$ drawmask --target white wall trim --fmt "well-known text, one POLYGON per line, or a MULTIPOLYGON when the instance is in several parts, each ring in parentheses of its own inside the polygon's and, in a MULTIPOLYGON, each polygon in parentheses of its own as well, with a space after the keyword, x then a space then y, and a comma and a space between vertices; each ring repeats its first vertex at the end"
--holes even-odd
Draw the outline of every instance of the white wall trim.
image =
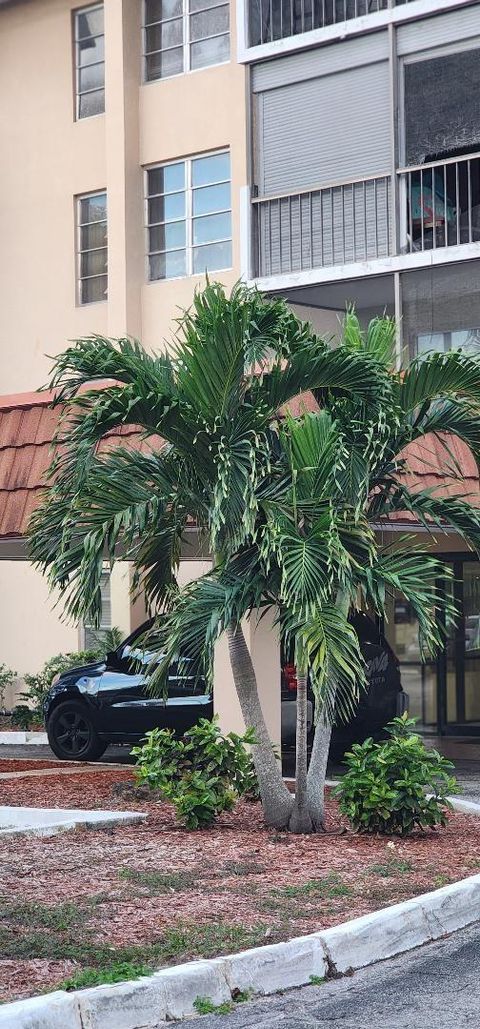
POLYGON ((251 216, 251 190, 249 186, 243 186, 240 190, 240 213, 239 222, 240 244, 240 277, 246 280, 250 279, 252 268, 251 239, 252 224, 253 220, 251 216))
POLYGON ((248 46, 248 0, 237 0, 237 59, 240 64, 260 61, 334 42, 341 41, 361 34, 386 28, 389 24, 400 25, 432 15, 443 13, 461 7, 471 6, 476 0, 413 0, 404 6, 396 7, 354 18, 323 28, 252 47, 248 46))
POLYGON ((249 281, 260 290, 266 292, 284 291, 286 289, 344 281, 436 266, 462 263, 466 261, 480 258, 480 243, 471 243, 442 248, 432 251, 417 252, 346 264, 279 274, 267 277, 259 277, 249 281))

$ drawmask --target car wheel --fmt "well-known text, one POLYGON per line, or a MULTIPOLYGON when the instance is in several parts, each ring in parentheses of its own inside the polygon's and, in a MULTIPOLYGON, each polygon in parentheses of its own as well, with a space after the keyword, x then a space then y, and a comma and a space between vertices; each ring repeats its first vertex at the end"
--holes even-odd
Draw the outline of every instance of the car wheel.
POLYGON ((73 701, 65 701, 55 708, 48 720, 47 727, 47 733, 50 746, 57 757, 63 760, 84 760, 93 761, 98 759, 105 752, 107 744, 101 741, 97 734, 88 710, 80 703, 73 701))

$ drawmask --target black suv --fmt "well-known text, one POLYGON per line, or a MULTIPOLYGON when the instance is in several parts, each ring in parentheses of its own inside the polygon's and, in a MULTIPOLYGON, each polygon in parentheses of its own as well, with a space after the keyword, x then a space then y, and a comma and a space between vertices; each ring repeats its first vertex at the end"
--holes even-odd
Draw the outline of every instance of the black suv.
MULTIPOLYGON (((212 696, 206 692, 205 683, 188 674, 188 663, 170 666, 168 681, 168 694, 166 698, 152 698, 145 688, 146 679, 138 662, 148 665, 151 655, 135 647, 135 642, 149 625, 142 625, 116 650, 97 663, 71 669, 55 678, 44 702, 44 716, 50 745, 55 754, 63 760, 98 760, 110 743, 125 744, 134 743, 155 727, 170 728, 181 734, 203 717, 211 718, 213 714, 212 696)), ((354 720, 349 726, 335 728, 333 746, 344 750, 353 740, 380 733, 386 723, 405 706, 405 696, 401 688, 398 663, 391 649, 370 620, 359 615, 357 629, 367 666, 370 687, 360 704, 354 720)), ((287 749, 295 744, 296 681, 293 668, 286 661, 282 670, 282 746, 287 749)), ((310 724, 313 709, 310 700, 310 724)))

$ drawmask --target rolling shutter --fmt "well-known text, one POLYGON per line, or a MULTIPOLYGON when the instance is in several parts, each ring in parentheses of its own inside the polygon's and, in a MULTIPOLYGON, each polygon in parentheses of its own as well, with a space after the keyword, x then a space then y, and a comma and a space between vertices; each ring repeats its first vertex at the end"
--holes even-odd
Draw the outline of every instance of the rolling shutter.
POLYGON ((259 94, 257 111, 256 182, 261 196, 290 192, 389 173, 391 161, 390 95, 388 61, 379 62, 285 84, 259 94))

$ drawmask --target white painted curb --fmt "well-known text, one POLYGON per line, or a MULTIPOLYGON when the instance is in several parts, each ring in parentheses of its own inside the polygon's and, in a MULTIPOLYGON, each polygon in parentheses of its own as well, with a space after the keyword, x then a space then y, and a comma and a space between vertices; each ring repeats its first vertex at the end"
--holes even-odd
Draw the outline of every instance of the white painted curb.
MULTIPOLYGON (((0 1029, 159 1029, 170 1021, 195 1015, 194 1003, 197 997, 209 998, 214 1006, 230 999, 235 990, 247 990, 264 995, 309 984, 312 976, 326 977, 358 969, 431 942, 480 920, 480 874, 468 878, 385 909, 349 921, 338 926, 282 943, 252 949, 233 955, 193 962, 161 970, 151 976, 119 984, 100 986, 69 994, 60 992, 0 1006, 0 1029)), ((452 797, 454 809, 480 815, 480 805, 452 797)))
POLYGON ((27 745, 48 745, 48 738, 46 732, 12 731, 0 731, 0 745, 20 746, 27 745))

